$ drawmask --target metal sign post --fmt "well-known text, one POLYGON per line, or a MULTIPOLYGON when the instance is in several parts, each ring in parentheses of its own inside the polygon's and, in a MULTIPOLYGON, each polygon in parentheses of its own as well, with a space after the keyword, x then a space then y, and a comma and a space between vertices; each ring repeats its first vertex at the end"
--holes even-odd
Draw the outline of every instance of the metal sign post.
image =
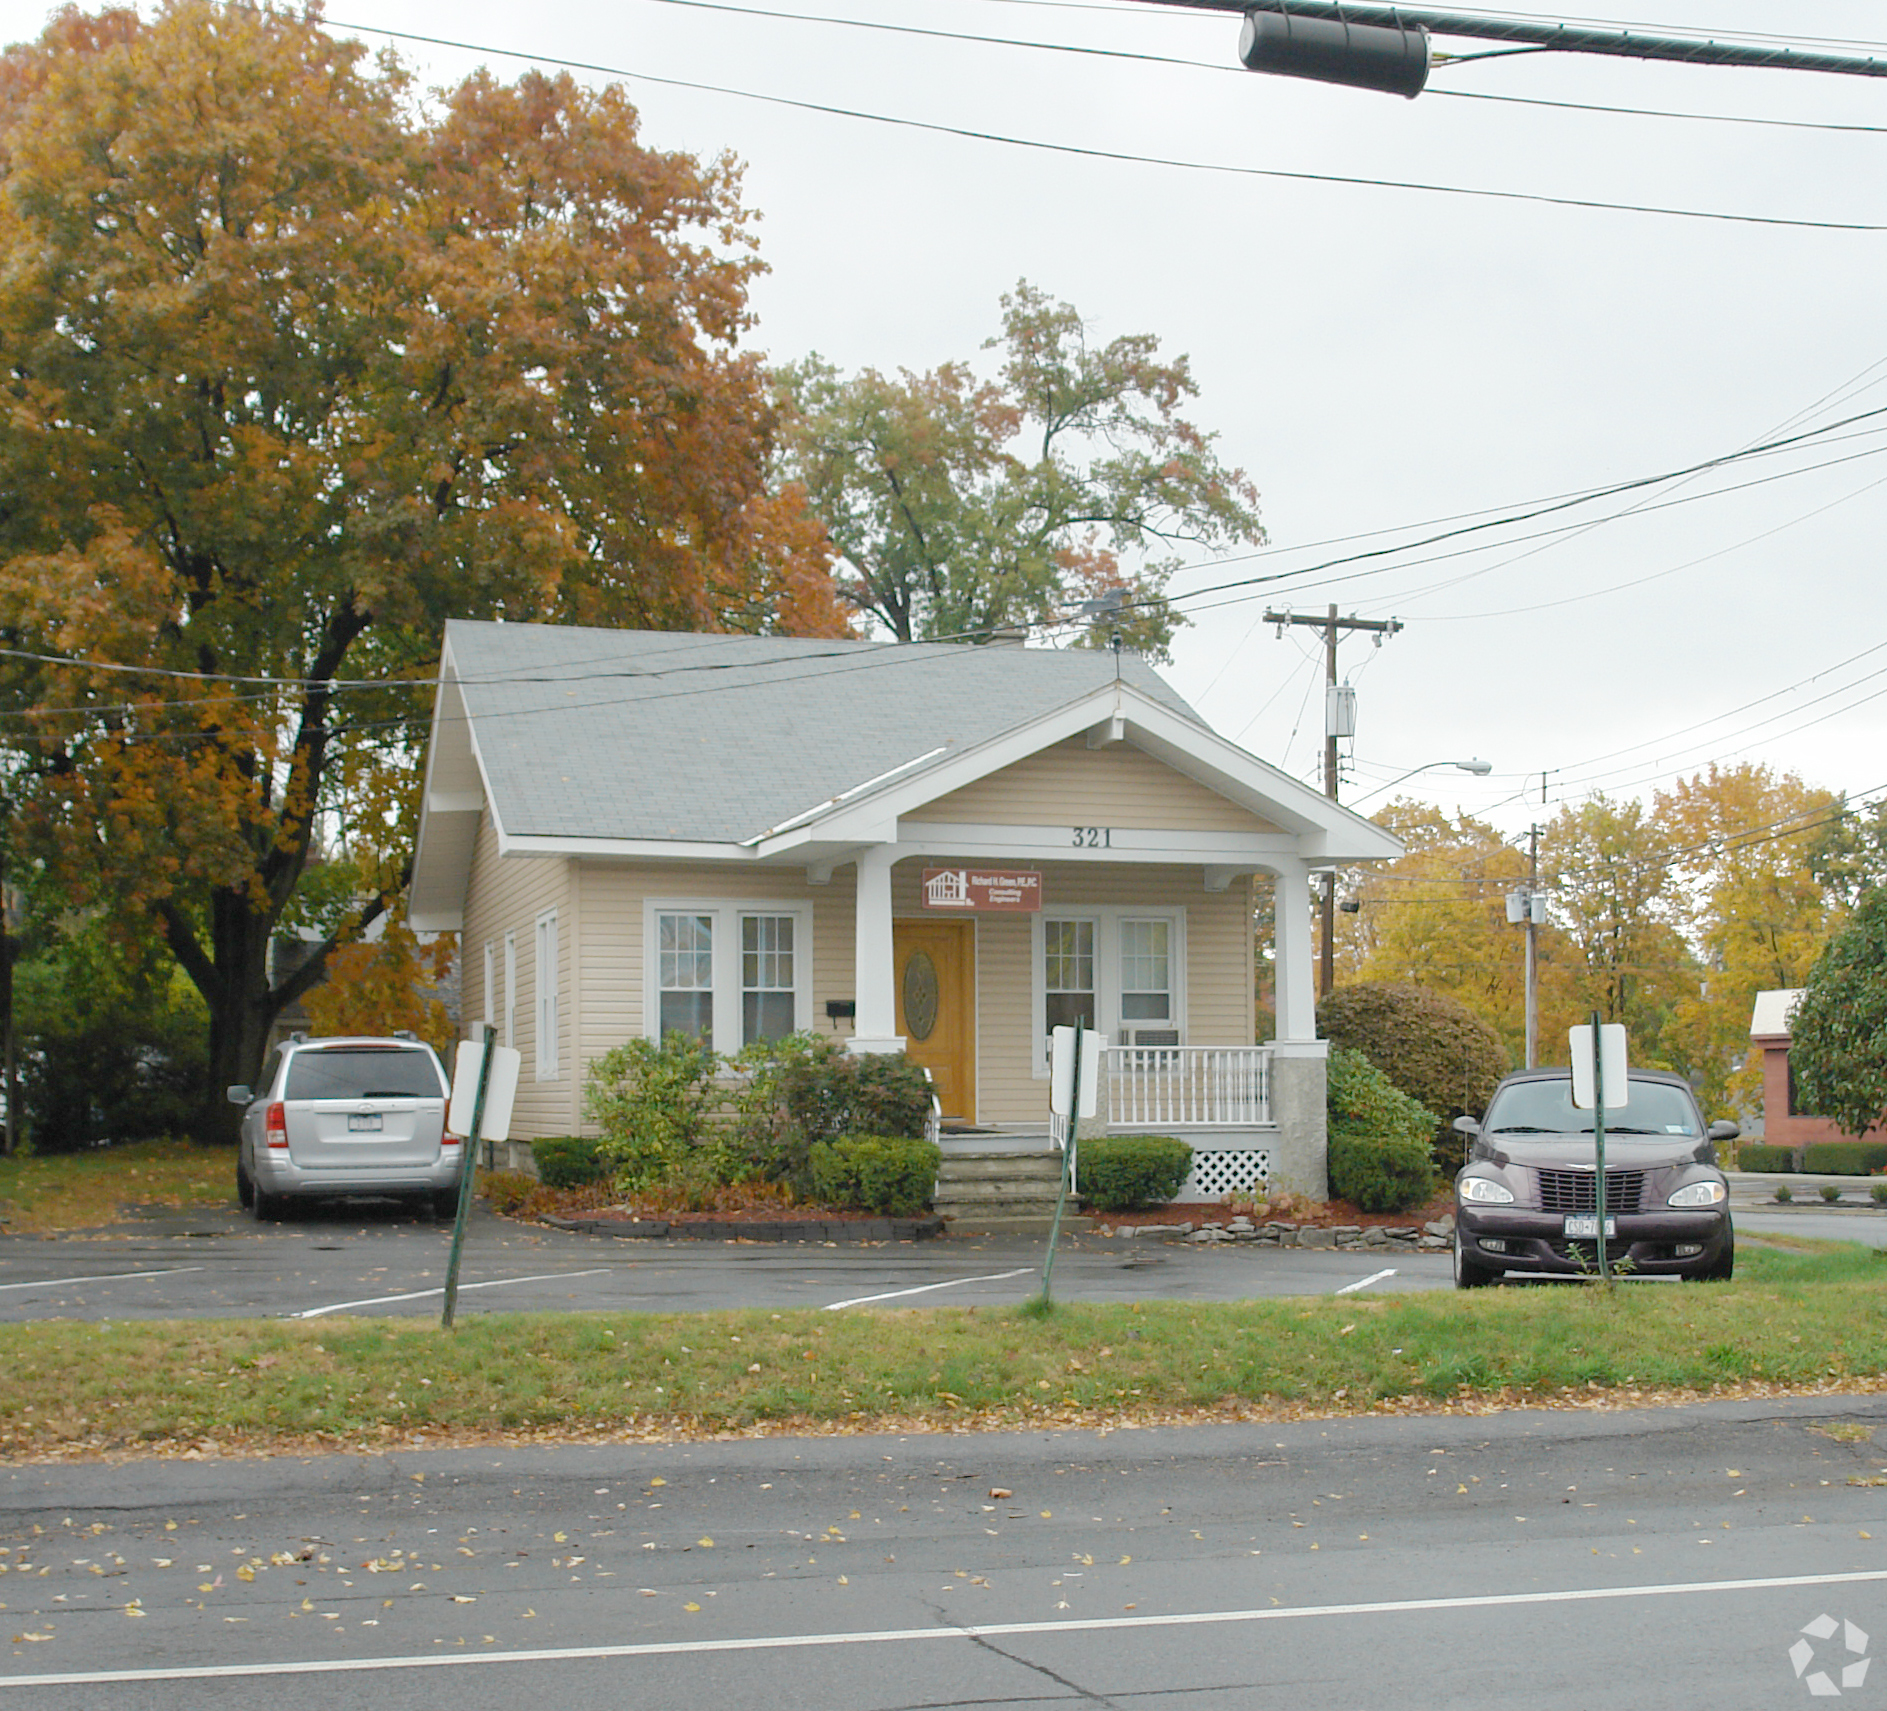
POLYGON ((1050 1104, 1052 1114, 1066 1125, 1063 1134, 1063 1164, 1058 1195, 1043 1272, 1043 1284, 1039 1300, 1044 1308, 1051 1304, 1050 1293, 1053 1266, 1065 1204, 1076 1179, 1079 1125, 1082 1118, 1094 1116, 1098 1107, 1099 1051, 1085 1047, 1086 1027, 1079 1019, 1074 1027, 1057 1027, 1051 1033, 1050 1104))
POLYGON ((1625 1028, 1618 1024, 1601 1025, 1598 1011, 1594 1010, 1589 1024, 1569 1029, 1573 1106, 1594 1111, 1596 1246, 1600 1279, 1610 1283, 1606 1221, 1607 1209, 1604 1112, 1607 1104, 1606 1085, 1608 1079, 1624 1093, 1616 1102, 1621 1106, 1629 1102, 1629 1088, 1625 1028))
POLYGON ((1070 1068, 1070 1096, 1067 1100, 1067 1129, 1057 1201, 1044 1263, 1041 1298, 1045 1305, 1050 1304, 1052 1272, 1063 1214, 1073 1177, 1078 1139, 1079 1113, 1085 1030, 1078 1019, 1073 1032, 1070 1068))
POLYGON ((1590 1024, 1593 1040, 1594 1109, 1596 1166, 1595 1194, 1597 1217, 1597 1253, 1601 1283, 1609 1283, 1609 1271, 1606 1229, 1607 1194, 1604 1117, 1604 1070, 1599 1013, 1593 1010, 1590 1024))
POLYGON ((453 1327, 459 1274, 465 1234, 473 1192, 478 1147, 481 1143, 486 1100, 492 1074, 494 1029, 487 1023, 482 1025, 478 1073, 468 1133, 460 1144, 465 1149, 443 1299, 442 1328, 449 1329, 453 1327))

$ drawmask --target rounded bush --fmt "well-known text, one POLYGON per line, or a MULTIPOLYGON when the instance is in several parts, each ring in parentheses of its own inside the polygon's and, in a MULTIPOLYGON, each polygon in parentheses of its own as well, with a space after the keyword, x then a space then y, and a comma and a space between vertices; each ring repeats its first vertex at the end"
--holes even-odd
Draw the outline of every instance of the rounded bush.
POLYGON ((1430 1139, 1438 1161, 1452 1168, 1461 1162, 1462 1140, 1450 1127, 1456 1115, 1481 1116, 1496 1084, 1510 1069, 1510 1055, 1497 1032, 1456 997, 1411 984, 1394 982, 1360 982, 1334 990, 1317 1006, 1318 1031, 1334 1045, 1362 1053, 1401 1091, 1435 1114, 1430 1139))
POLYGON ((1102 1212, 1118 1212, 1174 1199, 1190 1172, 1193 1150, 1189 1144, 1169 1137, 1140 1135, 1106 1135, 1080 1140, 1076 1155, 1076 1190, 1081 1198, 1102 1212))
POLYGON ((1427 1137, 1338 1135, 1330 1137, 1328 1153, 1329 1178, 1332 1194, 1368 1213, 1403 1212, 1424 1203, 1436 1192, 1437 1178, 1427 1137))
POLYGON ((814 1198, 829 1205, 855 1208, 885 1216, 908 1217, 921 1215, 930 1204, 941 1159, 941 1148, 926 1140, 895 1136, 848 1135, 815 1144, 810 1148, 809 1171, 814 1198))
POLYGON ((555 1189, 582 1187, 602 1180, 609 1170, 598 1139, 578 1136, 560 1136, 533 1139, 530 1144, 539 1179, 545 1186, 555 1189))

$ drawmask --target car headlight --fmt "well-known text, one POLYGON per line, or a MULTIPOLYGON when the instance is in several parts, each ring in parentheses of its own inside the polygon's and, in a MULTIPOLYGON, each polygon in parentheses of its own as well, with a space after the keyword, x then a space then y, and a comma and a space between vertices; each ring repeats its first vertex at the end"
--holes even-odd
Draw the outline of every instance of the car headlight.
POLYGON ((1487 1204, 1512 1204, 1516 1200, 1513 1192, 1501 1182, 1485 1177, 1462 1177, 1457 1184, 1459 1194, 1463 1201, 1487 1204))
POLYGON ((1668 1204, 1673 1207, 1699 1207, 1719 1204, 1727 1199, 1727 1189, 1721 1181, 1712 1179, 1694 1182, 1680 1188, 1670 1195, 1668 1204))

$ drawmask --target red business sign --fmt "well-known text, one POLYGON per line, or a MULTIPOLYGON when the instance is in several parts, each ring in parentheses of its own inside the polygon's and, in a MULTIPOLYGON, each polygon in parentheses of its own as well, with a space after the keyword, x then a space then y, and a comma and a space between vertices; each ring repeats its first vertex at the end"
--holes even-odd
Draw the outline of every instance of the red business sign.
POLYGON ((1028 870, 982 870, 962 868, 926 868, 922 883, 922 901, 925 909, 967 912, 1038 912, 1041 906, 1041 873, 1028 870))

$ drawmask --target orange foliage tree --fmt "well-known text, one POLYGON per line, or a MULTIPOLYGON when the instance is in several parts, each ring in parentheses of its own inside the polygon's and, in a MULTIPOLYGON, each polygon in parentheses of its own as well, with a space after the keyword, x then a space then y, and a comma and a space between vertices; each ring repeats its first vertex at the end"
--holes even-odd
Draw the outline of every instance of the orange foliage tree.
POLYGON ((234 1113, 207 1093, 255 1077, 273 1018, 399 897, 409 857, 429 678, 448 615, 840 634, 823 537, 800 492, 767 484, 776 420, 761 365, 740 347, 757 261, 733 163, 649 149, 624 94, 533 73, 504 85, 482 71, 422 103, 397 62, 326 35, 316 14, 169 0, 146 22, 129 10, 57 14, 40 40, 0 55, 0 645, 0 731, 14 821, 76 900, 152 926, 203 995, 211 1018, 203 1130, 230 1139, 234 1113), (291 978, 271 985, 267 946, 287 928, 319 938, 291 978))

